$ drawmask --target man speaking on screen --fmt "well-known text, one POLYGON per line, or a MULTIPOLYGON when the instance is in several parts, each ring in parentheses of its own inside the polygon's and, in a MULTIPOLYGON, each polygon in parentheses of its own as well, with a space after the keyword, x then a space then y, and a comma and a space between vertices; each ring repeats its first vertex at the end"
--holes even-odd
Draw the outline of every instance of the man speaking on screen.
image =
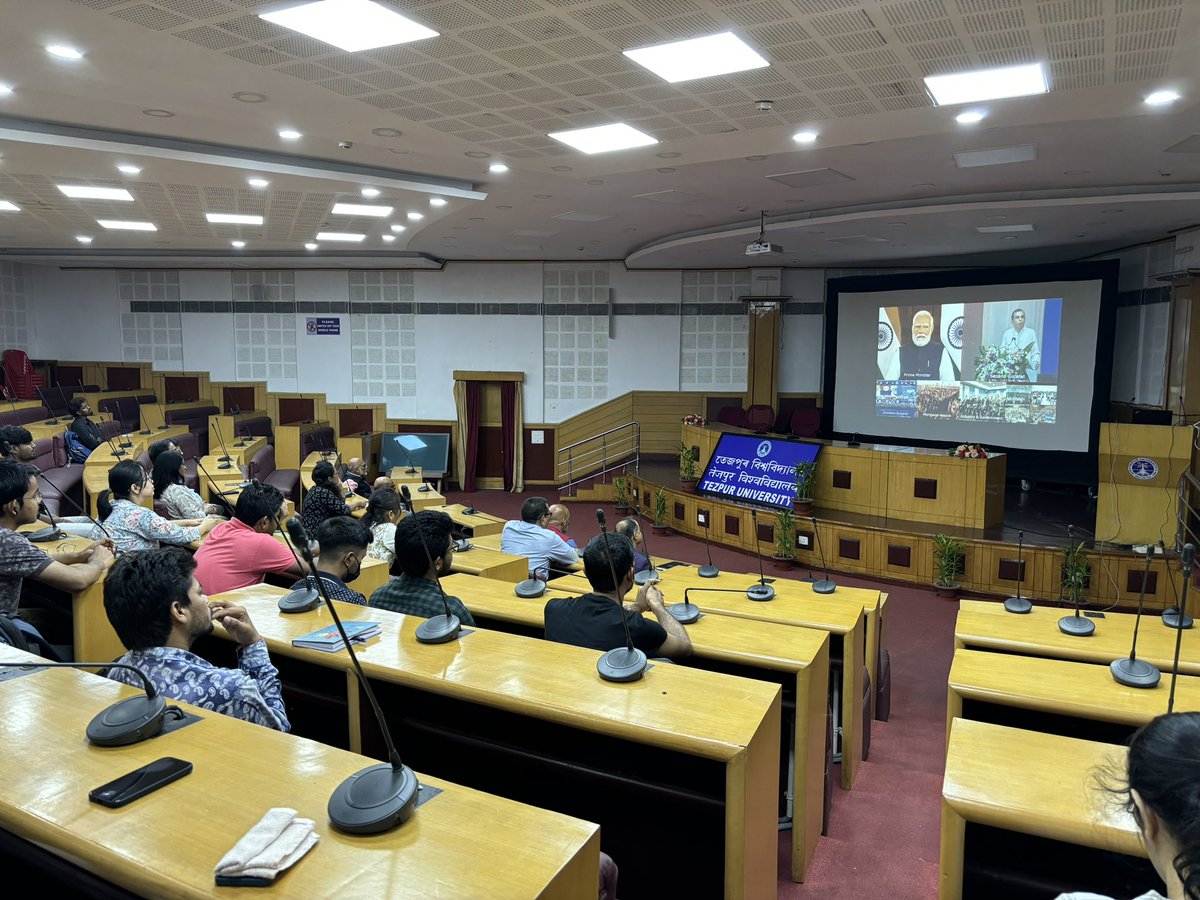
POLYGON ((953 363, 943 344, 934 337, 934 317, 928 310, 918 310, 913 316, 911 330, 911 340, 901 346, 898 354, 892 360, 883 376, 888 380, 929 380, 952 382, 957 380, 953 363))
POLYGON ((1012 324, 1003 334, 1000 346, 1006 349, 1016 351, 1025 351, 1027 365, 1026 372, 1027 380, 1031 383, 1036 382, 1041 363, 1041 354, 1037 336, 1035 330, 1026 326, 1026 314, 1023 309, 1017 308, 1012 312, 1010 319, 1012 324))

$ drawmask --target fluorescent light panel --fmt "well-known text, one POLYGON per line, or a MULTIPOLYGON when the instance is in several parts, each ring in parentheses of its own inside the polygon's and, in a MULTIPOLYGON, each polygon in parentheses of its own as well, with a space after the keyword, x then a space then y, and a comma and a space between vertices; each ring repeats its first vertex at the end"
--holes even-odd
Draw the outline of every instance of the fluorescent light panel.
POLYGON ((21 208, 9 201, 5 200, 0 200, 0 211, 19 212, 21 208))
POLYGON ((248 178, 248 184, 252 187, 258 189, 265 189, 270 183, 267 179, 259 178, 248 178))
POLYGON ((623 55, 653 72, 668 82, 674 83, 721 75, 769 66, 769 62, 747 45, 731 31, 718 34, 623 51, 623 55))
POLYGON ((77 60, 83 58, 83 53, 75 48, 68 45, 50 45, 45 48, 48 53, 59 58, 71 60, 77 60))
POLYGON ((613 124, 553 133, 547 136, 588 154, 593 154, 650 145, 660 143, 657 139, 624 123, 613 124))
POLYGON ((369 0, 317 0, 319 1, 259 15, 263 19, 352 52, 410 42, 437 36, 437 32, 369 0))
POLYGON ((330 232, 321 232, 316 235, 317 241, 361 242, 366 238, 365 234, 330 232))
POLYGON ((977 232, 985 234, 994 233, 1029 232, 1035 231, 1033 224, 1017 224, 1013 225, 976 226, 977 232))
POLYGON ((388 206, 342 203, 336 203, 332 209, 332 214, 348 216, 367 216, 380 218, 390 216, 394 210, 393 206, 388 206))
POLYGON ((1014 66, 927 77, 923 79, 936 105, 942 106, 1048 93, 1049 87, 1043 64, 1037 64, 1014 66))
POLYGON ((264 217, 260 215, 226 214, 224 213, 206 213, 206 218, 208 222, 216 224, 259 225, 264 223, 264 217))
POLYGON ((5 83, 0 83, 0 96, 4 96, 13 93, 13 88, 9 85, 5 83))
POLYGON ((80 185, 57 185, 58 190, 68 197, 76 199, 90 199, 131 202, 135 199, 128 191, 122 188, 109 188, 80 185))
POLYGON ((151 231, 158 231, 157 227, 152 222, 140 221, 114 220, 97 220, 97 224, 107 229, 112 230, 151 231))
POLYGON ((955 162, 958 168, 965 168, 1008 164, 1037 160, 1037 150, 1035 145, 1018 145, 1014 146, 962 151, 958 151, 954 153, 955 162))

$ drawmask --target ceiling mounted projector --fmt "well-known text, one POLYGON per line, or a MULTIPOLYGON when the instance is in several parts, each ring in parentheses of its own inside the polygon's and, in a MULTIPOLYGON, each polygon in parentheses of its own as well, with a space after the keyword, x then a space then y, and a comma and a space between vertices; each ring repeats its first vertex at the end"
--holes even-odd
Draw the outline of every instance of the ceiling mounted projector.
POLYGON ((771 242, 766 239, 765 228, 765 220, 766 210, 760 212, 760 233, 757 238, 746 246, 745 256, 770 255, 775 255, 782 254, 783 250, 782 246, 771 242))

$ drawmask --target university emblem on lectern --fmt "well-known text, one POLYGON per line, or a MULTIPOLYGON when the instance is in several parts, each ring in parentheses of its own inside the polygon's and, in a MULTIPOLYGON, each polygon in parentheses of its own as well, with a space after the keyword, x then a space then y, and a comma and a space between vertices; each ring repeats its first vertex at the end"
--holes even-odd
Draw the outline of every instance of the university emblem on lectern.
POLYGON ((756 453, 759 458, 764 458, 770 454, 772 447, 772 443, 768 440, 763 440, 757 447, 756 453))
POLYGON ((1159 471, 1159 467, 1154 460, 1144 457, 1138 457, 1131 460, 1128 466, 1129 473, 1135 478, 1141 480, 1150 480, 1156 477, 1159 471))

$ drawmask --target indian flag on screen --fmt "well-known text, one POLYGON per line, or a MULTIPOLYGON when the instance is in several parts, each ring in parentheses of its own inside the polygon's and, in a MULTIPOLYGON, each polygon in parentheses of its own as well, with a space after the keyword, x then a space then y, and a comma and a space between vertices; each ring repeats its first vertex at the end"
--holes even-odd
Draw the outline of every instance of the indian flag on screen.
POLYGON ((879 378, 886 378, 889 370, 898 354, 901 337, 898 307, 880 307, 879 312, 879 317, 877 363, 879 370, 879 378))
POLYGON ((940 340, 953 361, 956 372, 961 373, 962 367, 962 356, 964 325, 964 305, 960 302, 941 305, 940 316, 940 340))

